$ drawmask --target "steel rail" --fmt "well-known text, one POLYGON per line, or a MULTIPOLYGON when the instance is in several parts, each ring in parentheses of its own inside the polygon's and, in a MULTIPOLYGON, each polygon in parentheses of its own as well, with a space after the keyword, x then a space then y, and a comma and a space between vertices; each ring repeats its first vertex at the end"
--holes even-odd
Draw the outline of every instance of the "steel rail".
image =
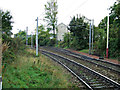
POLYGON ((53 48, 51 49, 55 48, 57 50, 62 50, 63 52, 66 51, 64 52, 69 52, 69 53, 77 55, 83 57, 83 58, 93 60, 102 62, 110 64, 116 66, 120 67, 120 64, 116 64, 108 61, 105 61, 101 59, 97 59, 87 56, 76 53, 66 49, 53 47, 48 47, 42 46, 45 48, 53 48))
MULTIPOLYGON (((105 61, 101 59, 97 59, 87 56, 82 55, 71 51, 70 50, 62 49, 70 53, 75 54, 84 58, 92 60, 98 61, 109 64, 120 67, 120 64, 116 64, 108 61, 105 61)), ((60 49, 61 49, 61 48, 60 47, 60 49)))
POLYGON ((85 60, 90 63, 97 65, 97 66, 105 68, 110 70, 116 73, 120 74, 120 71, 117 70, 107 66, 101 64, 97 62, 96 62, 86 59, 80 57, 72 54, 66 54, 68 55, 76 58, 79 59, 85 60))
POLYGON ((59 61, 55 58, 49 55, 48 55, 44 52, 42 52, 42 54, 47 56, 60 64, 64 67, 76 77, 77 77, 77 79, 81 81, 88 89, 93 90, 91 86, 88 84, 81 78, 73 71, 68 67, 64 64, 59 61))
POLYGON ((63 59, 75 64, 84 68, 95 75, 98 76, 111 84, 118 88, 120 87, 120 84, 114 81, 103 75, 85 66, 74 61, 64 57, 60 55, 55 54, 44 50, 42 50, 42 52, 52 55, 56 56, 63 59))
MULTIPOLYGON (((62 49, 62 48, 54 48, 52 47, 52 50, 55 49, 55 51, 57 51, 57 52, 63 52, 64 54, 68 55, 78 59, 82 59, 82 60, 85 60, 100 67, 102 67, 108 69, 114 72, 120 74, 119 68, 120 69, 120 65, 105 61, 102 60, 99 60, 99 59, 94 59, 80 54, 78 54, 65 49, 62 49), (103 63, 106 63, 107 65, 103 65, 103 63), (115 67, 116 69, 113 68, 115 67), (100 63, 100 62, 102 62, 100 63), (111 68, 111 67, 113 67, 111 68), (110 64, 110 65, 109 64, 110 64), (109 65, 109 66, 108 65, 109 65), (112 66, 111 66, 112 65, 112 66), (110 67, 109 67, 110 66, 110 67), (117 69, 118 68, 118 69, 117 69)), ((50 49, 51 47, 49 48, 50 49)))

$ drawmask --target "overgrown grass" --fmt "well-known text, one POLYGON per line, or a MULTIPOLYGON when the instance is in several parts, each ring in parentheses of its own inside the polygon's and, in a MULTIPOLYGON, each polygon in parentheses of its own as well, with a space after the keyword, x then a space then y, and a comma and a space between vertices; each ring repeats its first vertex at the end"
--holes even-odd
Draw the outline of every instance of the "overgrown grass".
MULTIPOLYGON (((2 65, 1 67, 2 63, 2 40, 0 35, 0 76, 2 75, 1 71, 2 73, 2 65)), ((0 32, 0 34, 1 34, 1 33, 0 32)))
POLYGON ((87 53, 89 53, 89 49, 82 49, 84 50, 80 50, 80 52, 87 53))
POLYGON ((70 47, 67 46, 65 47, 64 48, 64 49, 68 49, 70 47))
POLYGON ((27 51, 25 52, 18 53, 17 56, 16 60, 6 67, 3 72, 3 88, 63 88, 76 87, 75 84, 71 83, 70 81, 71 77, 70 74, 66 73, 64 69, 56 63, 52 61, 46 57, 42 55, 38 56, 40 57, 35 57, 35 51, 31 49, 27 49, 27 51))

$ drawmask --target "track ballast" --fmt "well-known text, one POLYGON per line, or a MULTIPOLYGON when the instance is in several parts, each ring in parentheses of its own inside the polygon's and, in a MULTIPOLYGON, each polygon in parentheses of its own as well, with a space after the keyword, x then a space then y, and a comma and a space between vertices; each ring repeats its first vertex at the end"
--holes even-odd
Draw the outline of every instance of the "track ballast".
POLYGON ((43 50, 42 49, 42 54, 43 54, 53 59, 62 65, 66 68, 82 82, 86 85, 86 87, 92 90, 97 89, 114 89, 112 90, 116 89, 120 89, 120 84, 116 82, 101 74, 85 66, 74 61, 59 55, 55 54, 54 53, 43 50))

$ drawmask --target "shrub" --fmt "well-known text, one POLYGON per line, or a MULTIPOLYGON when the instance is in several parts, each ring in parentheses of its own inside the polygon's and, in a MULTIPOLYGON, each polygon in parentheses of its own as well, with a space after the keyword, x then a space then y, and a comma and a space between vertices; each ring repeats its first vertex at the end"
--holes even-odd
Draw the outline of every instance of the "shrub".
POLYGON ((3 46, 2 50, 3 54, 3 65, 5 63, 9 63, 13 61, 14 61, 14 60, 16 57, 16 53, 22 50, 25 50, 25 45, 22 39, 17 37, 15 38, 10 38, 9 36, 10 41, 8 42, 7 40, 5 43, 4 39, 5 40, 4 38, 3 43, 2 48, 3 46))

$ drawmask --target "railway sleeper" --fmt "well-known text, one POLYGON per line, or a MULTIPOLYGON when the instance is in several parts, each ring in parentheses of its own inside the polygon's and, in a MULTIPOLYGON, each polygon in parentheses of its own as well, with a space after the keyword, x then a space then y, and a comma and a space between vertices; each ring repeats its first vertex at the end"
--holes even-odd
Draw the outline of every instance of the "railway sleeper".
MULTIPOLYGON (((92 84, 101 83, 98 81, 89 81, 90 86, 92 84)), ((100 82, 103 83, 107 83, 104 81, 100 82)))
POLYGON ((84 56, 80 54, 70 51, 65 49, 59 48, 60 49, 56 48, 57 49, 56 51, 58 52, 57 50, 61 51, 61 52, 65 53, 64 52, 73 54, 79 56, 84 58, 82 59, 86 59, 98 61, 111 64, 112 65, 119 66, 120 68, 120 65, 119 64, 115 64, 107 61, 99 60, 101 59, 96 59, 86 56, 84 56))
MULTIPOLYGON (((103 89, 109 90, 115 90, 115 87, 111 86, 107 87, 109 86, 97 86, 99 87, 94 87, 92 88, 98 90, 98 89, 105 90, 103 89), (102 89, 101 89, 101 88, 102 88, 102 89)), ((117 86, 116 89, 117 90, 118 90, 117 86)))
POLYGON ((91 84, 92 87, 104 86, 107 86, 100 83, 94 83, 96 84, 91 84))
POLYGON ((98 76, 105 80, 106 81, 110 82, 108 83, 114 83, 112 84, 116 86, 116 87, 120 86, 119 84, 108 78, 104 76, 99 73, 98 73, 93 70, 92 70, 85 66, 73 61, 74 60, 67 59, 69 58, 64 58, 63 56, 57 55, 49 52, 48 54, 51 54, 57 56, 61 58, 63 58, 68 61, 80 66, 85 68, 89 71, 90 69, 92 73, 96 74, 96 76, 98 76))
POLYGON ((119 69, 115 69, 109 66, 108 68, 107 66, 97 63, 99 62, 94 62, 88 59, 82 58, 79 56, 77 56, 72 54, 68 54, 66 55, 73 56, 75 58, 84 60, 89 62, 90 63, 97 65, 95 66, 98 67, 96 66, 107 68, 105 69, 109 69, 109 71, 113 71, 118 74, 120 74, 120 70, 119 69))

